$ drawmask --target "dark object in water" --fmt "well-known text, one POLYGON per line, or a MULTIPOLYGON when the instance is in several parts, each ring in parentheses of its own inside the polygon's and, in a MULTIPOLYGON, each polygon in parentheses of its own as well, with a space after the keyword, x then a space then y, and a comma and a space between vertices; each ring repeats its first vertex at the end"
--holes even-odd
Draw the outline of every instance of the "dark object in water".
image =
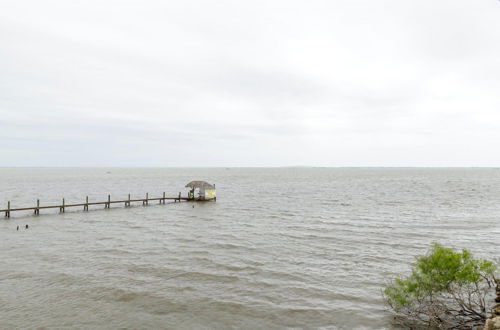
POLYGON ((25 226, 25 229, 28 229, 29 227, 27 223, 25 226))
POLYGON ((19 230, 19 226, 17 226, 17 232, 19 230))

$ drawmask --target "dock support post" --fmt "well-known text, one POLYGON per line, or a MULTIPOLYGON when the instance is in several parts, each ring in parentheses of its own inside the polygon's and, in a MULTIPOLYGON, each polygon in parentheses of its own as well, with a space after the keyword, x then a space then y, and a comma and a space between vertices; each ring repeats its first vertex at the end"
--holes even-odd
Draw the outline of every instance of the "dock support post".
POLYGON ((110 207, 110 195, 108 195, 108 201, 105 205, 105 208, 109 209, 110 207))
POLYGON ((165 204, 165 192, 163 192, 163 198, 164 199, 160 200, 160 204, 165 204))
POLYGON ((130 207, 130 194, 128 194, 128 200, 129 201, 125 202, 125 207, 130 207))
POLYGON ((150 194, 146 193, 145 205, 148 205, 148 195, 150 194))
POLYGON ((84 206, 84 211, 88 211, 88 196, 86 196, 86 202, 84 206))
POLYGON ((40 201, 41 200, 37 199, 37 205, 34 211, 35 216, 36 215, 39 215, 39 211, 40 201))
POLYGON ((65 198, 62 199, 62 204, 60 208, 60 213, 65 213, 65 198))
POLYGON ((10 218, 10 201, 8 201, 7 210, 5 213, 5 217, 10 218))
POLYGON ((179 192, 179 196, 178 199, 180 203, 181 200, 181 192, 179 192))

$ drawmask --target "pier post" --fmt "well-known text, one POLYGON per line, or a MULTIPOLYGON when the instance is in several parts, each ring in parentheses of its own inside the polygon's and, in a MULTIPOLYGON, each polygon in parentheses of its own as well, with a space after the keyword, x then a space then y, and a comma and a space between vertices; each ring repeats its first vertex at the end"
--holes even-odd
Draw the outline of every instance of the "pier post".
POLYGON ((86 202, 84 206, 84 211, 88 211, 88 196, 86 196, 86 202))
POLYGON ((128 194, 128 200, 129 201, 125 202, 125 206, 128 207, 130 207, 130 194, 128 194))
POLYGON ((163 192, 163 200, 160 200, 160 204, 163 204, 161 203, 165 204, 165 192, 163 192))
POLYGON ((109 203, 105 204, 105 208, 108 208, 109 210, 110 206, 110 195, 108 195, 108 202, 109 203))
POLYGON ((37 199, 37 205, 34 211, 35 216, 36 215, 39 215, 39 211, 40 201, 41 200, 37 199))
POLYGON ((5 213, 5 217, 10 218, 10 201, 8 201, 7 210, 5 213))
POLYGON ((65 198, 63 198, 62 201, 62 206, 60 208, 60 213, 64 213, 65 211, 65 198))
POLYGON ((150 194, 146 193, 146 196, 145 205, 148 205, 148 195, 150 194))
POLYGON ((181 200, 181 192, 179 192, 179 194, 178 199, 180 203, 181 200))

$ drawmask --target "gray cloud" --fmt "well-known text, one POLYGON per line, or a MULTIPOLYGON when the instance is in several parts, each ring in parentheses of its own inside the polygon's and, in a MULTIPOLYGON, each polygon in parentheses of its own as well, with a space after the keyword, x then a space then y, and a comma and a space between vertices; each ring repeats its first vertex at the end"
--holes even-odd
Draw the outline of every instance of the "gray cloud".
POLYGON ((167 1, 41 1, 2 1, 0 19, 0 166, 277 166, 300 165, 337 166, 499 166, 500 156, 494 151, 500 136, 500 63, 500 4, 496 1, 447 0, 443 1, 356 0, 328 1, 167 1))

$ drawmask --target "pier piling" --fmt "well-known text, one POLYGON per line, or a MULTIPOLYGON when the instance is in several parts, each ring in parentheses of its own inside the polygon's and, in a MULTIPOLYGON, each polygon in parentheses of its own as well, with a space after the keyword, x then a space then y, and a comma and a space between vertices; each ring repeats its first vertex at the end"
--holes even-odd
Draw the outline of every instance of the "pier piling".
POLYGON ((10 201, 8 201, 7 206, 7 210, 5 212, 5 217, 10 218, 10 201))

